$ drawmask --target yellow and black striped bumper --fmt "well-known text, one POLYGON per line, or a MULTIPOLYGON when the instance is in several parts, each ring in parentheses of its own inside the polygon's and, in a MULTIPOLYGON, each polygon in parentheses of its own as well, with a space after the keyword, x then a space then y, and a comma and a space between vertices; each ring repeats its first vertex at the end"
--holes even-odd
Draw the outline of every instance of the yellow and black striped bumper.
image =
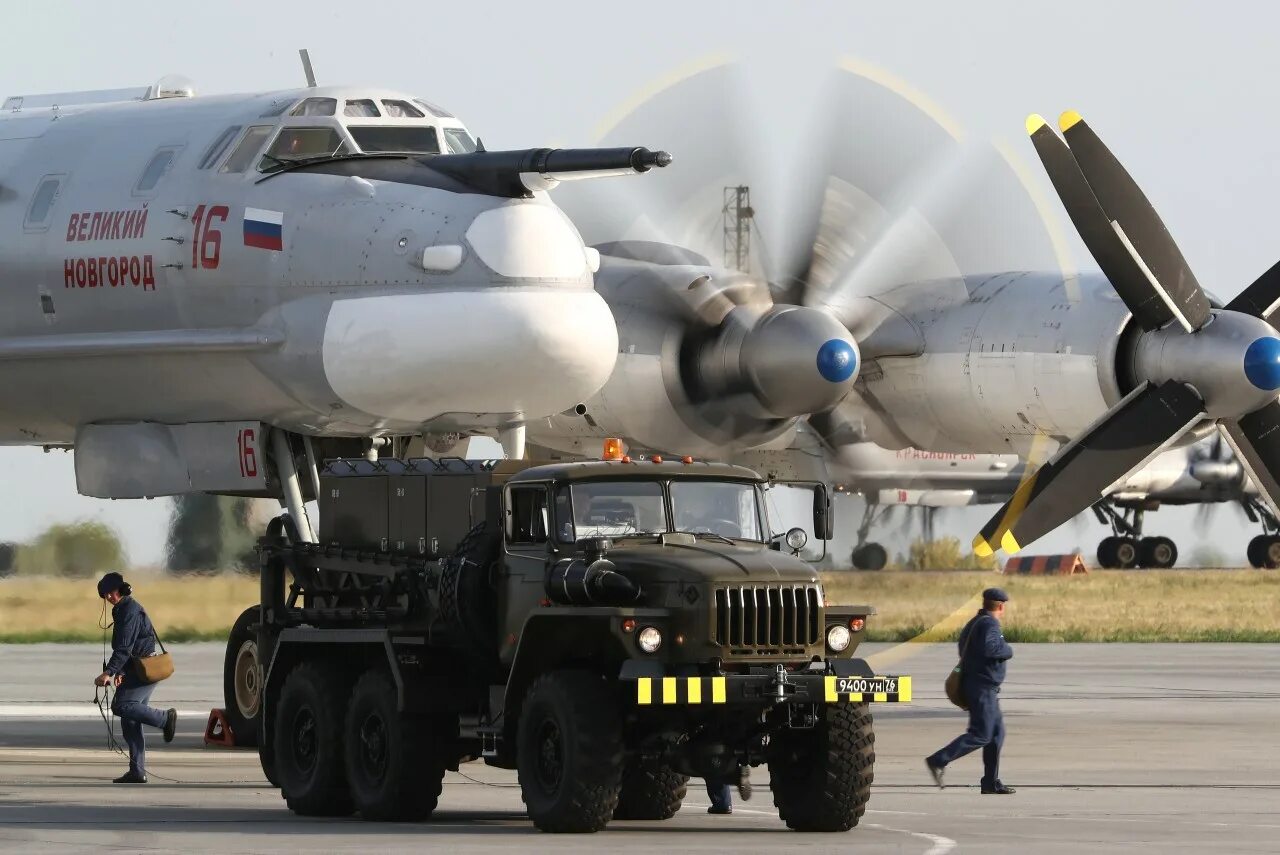
POLYGON ((842 677, 818 674, 789 675, 780 698, 773 675, 736 675, 709 677, 640 677, 635 679, 635 702, 641 706, 801 703, 908 703, 912 697, 912 681, 910 676, 842 677))

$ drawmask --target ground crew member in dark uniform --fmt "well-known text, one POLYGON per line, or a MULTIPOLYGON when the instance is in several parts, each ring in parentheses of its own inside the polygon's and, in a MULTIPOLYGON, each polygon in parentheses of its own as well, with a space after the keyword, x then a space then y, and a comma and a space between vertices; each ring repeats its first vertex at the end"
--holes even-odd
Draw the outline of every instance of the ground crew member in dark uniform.
POLYGON ((163 711, 147 706, 156 684, 142 682, 132 666, 133 660, 154 654, 157 637, 153 625, 140 604, 131 597, 132 589, 119 572, 109 572, 99 581, 97 587, 99 596, 112 604, 113 631, 111 656, 94 682, 98 686, 115 685, 116 693, 112 702, 112 711, 121 721, 121 731, 129 751, 130 761, 128 772, 112 782, 120 784, 147 784, 143 724, 162 729, 165 743, 172 742, 176 731, 177 711, 173 708, 163 711))
MULTIPOLYGON (((706 783, 706 788, 711 804, 708 810, 708 814, 721 815, 732 814, 732 786, 727 779, 707 778, 706 783)), ((750 771, 748 766, 741 766, 737 778, 737 787, 740 797, 745 801, 750 800, 753 790, 750 780, 750 771)))
POLYGON ((1004 785, 999 778, 999 757, 1005 733, 1002 715, 998 701, 999 688, 1005 677, 1007 661, 1013 657, 1013 651, 1001 633, 1000 624, 1009 597, 1001 588, 989 588, 983 592, 983 606, 962 630, 959 641, 962 691, 969 706, 969 726, 967 731, 943 748, 926 758, 926 765, 938 786, 943 787, 943 771, 951 762, 979 748, 983 750, 984 774, 981 780, 981 793, 986 794, 1013 794, 1015 789, 1004 785))

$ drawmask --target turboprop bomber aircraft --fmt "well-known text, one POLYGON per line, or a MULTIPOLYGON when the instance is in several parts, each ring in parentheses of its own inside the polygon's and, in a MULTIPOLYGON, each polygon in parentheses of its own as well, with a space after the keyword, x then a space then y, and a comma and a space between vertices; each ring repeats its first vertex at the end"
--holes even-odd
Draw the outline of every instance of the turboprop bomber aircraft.
POLYGON ((314 474, 312 439, 488 429, 519 443, 511 424, 569 409, 601 388, 614 366, 619 342, 612 314, 592 285, 599 258, 545 192, 562 180, 644 172, 670 163, 670 155, 641 148, 486 152, 451 113, 410 94, 369 87, 316 87, 258 94, 196 97, 184 81, 168 80, 149 88, 8 98, 0 118, 0 384, 7 391, 0 412, 0 443, 75 447, 78 486, 85 495, 120 498, 199 491, 279 495, 261 445, 268 426, 275 426, 272 454, 282 480, 298 480, 294 462, 305 457, 289 435, 301 435, 314 474))

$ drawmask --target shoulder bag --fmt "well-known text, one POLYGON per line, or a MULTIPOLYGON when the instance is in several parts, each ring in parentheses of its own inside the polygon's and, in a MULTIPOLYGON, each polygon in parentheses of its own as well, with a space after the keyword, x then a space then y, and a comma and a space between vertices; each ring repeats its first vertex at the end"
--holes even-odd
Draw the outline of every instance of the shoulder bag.
POLYGON ((154 653, 148 656, 134 658, 133 665, 136 675, 141 682, 148 684, 157 683, 171 676, 174 672, 174 667, 171 655, 166 651, 153 625, 152 624, 153 634, 160 649, 161 653, 154 653))
POLYGON ((965 645, 958 663, 945 679, 944 685, 946 696, 958 708, 967 711, 969 706, 962 687, 962 669, 964 657, 976 631, 977 622, 975 619, 965 640, 965 645))

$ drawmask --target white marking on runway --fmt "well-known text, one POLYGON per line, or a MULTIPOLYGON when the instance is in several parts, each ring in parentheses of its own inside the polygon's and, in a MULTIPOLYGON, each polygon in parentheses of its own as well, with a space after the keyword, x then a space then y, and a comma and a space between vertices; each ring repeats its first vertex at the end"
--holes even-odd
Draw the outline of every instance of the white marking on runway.
MULTIPOLYGON (((947 837, 872 823, 861 823, 859 828, 869 828, 911 836, 925 841, 931 844, 929 849, 925 851, 922 855, 946 855, 954 850, 958 845, 956 841, 947 837)), ((733 814, 748 814, 768 817, 778 819, 777 811, 766 811, 737 807, 733 807, 733 814)), ((710 806, 691 802, 684 803, 690 807, 705 808, 710 806)), ((882 813, 904 813, 893 811, 867 811, 882 813)))
POLYGON ((877 824, 862 824, 861 827, 905 834, 915 838, 924 840, 932 844, 930 848, 923 855, 946 855, 956 848, 957 842, 951 838, 877 824))
MULTIPOLYGON (((89 719, 99 719, 101 715, 98 705, 90 701, 77 704, 56 704, 18 703, 0 704, 0 718, 89 719)), ((178 717, 188 717, 207 718, 209 713, 208 709, 178 708, 178 717)))

